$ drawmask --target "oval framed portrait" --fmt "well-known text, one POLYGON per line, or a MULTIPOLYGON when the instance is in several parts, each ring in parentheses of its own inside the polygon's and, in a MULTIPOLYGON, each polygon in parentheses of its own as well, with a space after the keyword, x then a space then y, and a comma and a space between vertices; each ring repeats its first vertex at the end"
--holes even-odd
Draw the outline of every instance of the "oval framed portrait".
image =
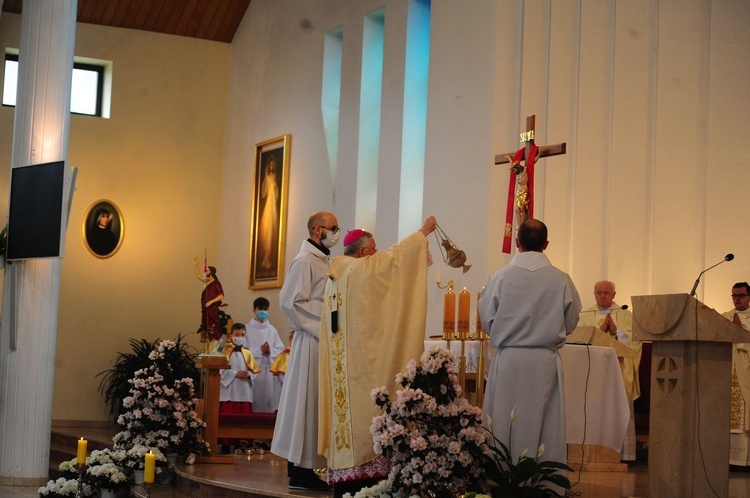
POLYGON ((93 203, 85 212, 82 223, 82 236, 84 244, 91 254, 98 258, 104 259, 112 256, 120 249, 124 236, 124 220, 120 209, 111 201, 102 199, 93 203))

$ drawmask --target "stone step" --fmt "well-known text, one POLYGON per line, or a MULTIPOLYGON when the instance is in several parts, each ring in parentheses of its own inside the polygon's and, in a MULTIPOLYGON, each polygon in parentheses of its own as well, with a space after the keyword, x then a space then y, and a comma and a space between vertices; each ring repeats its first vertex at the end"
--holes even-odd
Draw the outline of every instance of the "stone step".
POLYGON ((115 433, 116 429, 95 429, 63 427, 57 427, 53 426, 51 431, 50 442, 49 473, 51 479, 55 479, 59 477, 59 467, 60 463, 75 458, 77 453, 77 442, 80 437, 84 437, 88 440, 87 449, 89 454, 95 450, 101 450, 112 447, 112 441, 111 437, 115 433))

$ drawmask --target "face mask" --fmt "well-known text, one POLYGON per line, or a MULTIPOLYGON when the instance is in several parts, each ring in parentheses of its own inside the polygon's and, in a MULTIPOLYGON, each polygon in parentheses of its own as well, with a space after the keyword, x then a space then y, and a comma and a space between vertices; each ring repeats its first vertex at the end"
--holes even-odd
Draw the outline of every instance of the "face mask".
POLYGON ((327 231, 326 238, 322 240, 323 246, 329 249, 335 246, 339 240, 340 232, 334 233, 327 231))
POLYGON ((268 318, 269 314, 267 311, 263 310, 256 312, 257 320, 264 321, 268 318))
POLYGON ((244 339, 241 337, 232 337, 232 341, 234 345, 239 346, 244 346, 244 339))

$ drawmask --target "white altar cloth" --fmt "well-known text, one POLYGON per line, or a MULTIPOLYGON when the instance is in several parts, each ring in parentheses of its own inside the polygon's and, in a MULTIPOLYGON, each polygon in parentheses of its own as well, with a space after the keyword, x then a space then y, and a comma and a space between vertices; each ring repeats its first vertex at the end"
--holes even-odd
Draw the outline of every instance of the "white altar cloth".
POLYGON ((630 417, 630 410, 618 360, 614 350, 609 347, 587 346, 568 344, 560 350, 564 371, 564 389, 566 413, 566 437, 569 444, 589 444, 609 447, 618 452, 622 450, 623 443, 630 417))

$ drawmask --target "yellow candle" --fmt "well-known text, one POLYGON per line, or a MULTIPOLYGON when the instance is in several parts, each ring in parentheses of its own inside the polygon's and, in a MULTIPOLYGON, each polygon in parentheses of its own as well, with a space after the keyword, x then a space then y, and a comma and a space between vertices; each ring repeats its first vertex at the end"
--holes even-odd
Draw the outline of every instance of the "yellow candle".
POLYGON ((481 292, 480 290, 477 294, 476 317, 476 330, 477 338, 481 338, 481 333, 483 332, 481 319, 479 309, 479 301, 481 296, 481 292))
POLYGON ((85 465, 87 453, 87 441, 82 436, 78 442, 77 451, 77 465, 85 465))
POLYGON ((144 484, 153 484, 155 479, 155 467, 156 455, 151 452, 145 455, 144 484))
POLYGON ((470 326, 470 294, 465 288, 459 293, 458 304, 458 328, 459 338, 464 339, 468 339, 470 326))
POLYGON ((443 339, 449 340, 454 338, 455 328, 455 321, 456 305, 455 294, 449 290, 444 297, 444 307, 443 330, 443 339))

